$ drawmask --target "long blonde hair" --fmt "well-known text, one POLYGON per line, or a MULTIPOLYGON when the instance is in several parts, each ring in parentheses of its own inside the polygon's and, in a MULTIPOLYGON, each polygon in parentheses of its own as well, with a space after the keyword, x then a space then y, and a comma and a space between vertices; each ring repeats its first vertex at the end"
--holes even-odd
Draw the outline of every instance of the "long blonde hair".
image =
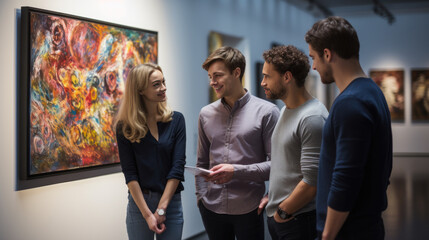
MULTIPOLYGON (((150 63, 145 63, 132 68, 129 73, 125 85, 125 92, 122 98, 117 116, 114 125, 115 130, 117 125, 122 129, 118 129, 126 138, 132 142, 140 142, 140 139, 144 137, 148 132, 147 119, 147 111, 145 108, 144 101, 140 93, 149 87, 149 78, 154 71, 159 70, 162 74, 162 69, 158 65, 150 63)), ((161 115, 161 122, 167 122, 171 121, 173 112, 167 105, 166 101, 158 103, 157 113, 161 115)))

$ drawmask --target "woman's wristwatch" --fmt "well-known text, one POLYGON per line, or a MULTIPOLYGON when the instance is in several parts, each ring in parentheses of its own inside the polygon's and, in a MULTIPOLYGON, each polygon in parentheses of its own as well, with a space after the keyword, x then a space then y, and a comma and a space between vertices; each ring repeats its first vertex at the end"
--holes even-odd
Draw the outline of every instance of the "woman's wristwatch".
POLYGON ((159 216, 165 216, 166 212, 164 208, 163 210, 161 207, 161 209, 157 209, 156 211, 159 216))

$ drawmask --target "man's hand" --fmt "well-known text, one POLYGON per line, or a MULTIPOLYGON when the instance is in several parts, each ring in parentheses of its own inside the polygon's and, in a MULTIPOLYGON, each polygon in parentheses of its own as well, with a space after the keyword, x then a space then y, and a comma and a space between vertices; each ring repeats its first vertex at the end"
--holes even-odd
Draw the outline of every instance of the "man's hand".
POLYGON ((335 239, 338 233, 342 227, 348 216, 350 212, 346 212, 338 211, 328 206, 327 214, 324 229, 322 235, 322 240, 328 240, 335 239))
POLYGON ((229 182, 232 178, 234 173, 234 169, 233 165, 229 164, 219 164, 210 169, 214 173, 209 174, 206 178, 207 181, 211 181, 215 183, 216 184, 223 184, 229 182))
POLYGON ((274 217, 273 215, 275 222, 280 223, 288 222, 289 221, 295 218, 293 217, 283 220, 282 217, 281 219, 277 212, 275 212, 274 217))
POLYGON ((264 209, 268 202, 268 195, 266 195, 261 199, 258 209, 258 215, 260 215, 264 209))

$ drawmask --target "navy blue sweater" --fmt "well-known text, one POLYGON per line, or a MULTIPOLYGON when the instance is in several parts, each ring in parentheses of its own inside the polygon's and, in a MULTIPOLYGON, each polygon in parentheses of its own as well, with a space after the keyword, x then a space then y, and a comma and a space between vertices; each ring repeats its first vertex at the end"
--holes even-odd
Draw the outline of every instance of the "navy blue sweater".
MULTIPOLYGON (((123 136, 120 125, 117 129, 117 139, 121 166, 127 184, 131 181, 135 180, 139 182, 141 188, 161 193, 164 191, 168 179, 177 179, 184 182, 184 172, 186 144, 186 138, 185 121, 183 115, 179 112, 174 111, 172 121, 166 123, 160 122, 157 123, 159 135, 158 141, 153 137, 149 130, 144 138, 140 139, 140 143, 136 142, 132 143, 123 136)), ((176 193, 184 190, 183 185, 181 182, 176 191, 176 193)))
POLYGON ((350 211, 348 218, 340 231, 352 232, 357 231, 362 231, 362 227, 381 219, 381 212, 387 208, 387 197, 386 192, 392 167, 392 138, 390 113, 383 94, 377 85, 370 78, 358 78, 351 82, 343 92, 336 98, 324 127, 319 166, 317 195, 316 199, 317 219, 317 229, 319 233, 323 231, 328 206, 338 211, 350 211))

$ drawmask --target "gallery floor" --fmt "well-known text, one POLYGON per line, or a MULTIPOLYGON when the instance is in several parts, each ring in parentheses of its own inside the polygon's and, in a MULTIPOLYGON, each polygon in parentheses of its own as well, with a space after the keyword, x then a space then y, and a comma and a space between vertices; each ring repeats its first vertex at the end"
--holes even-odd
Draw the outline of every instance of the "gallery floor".
MULTIPOLYGON (((429 156, 423 156, 416 155, 412 156, 394 156, 393 168, 391 178, 391 183, 388 189, 388 194, 389 204, 388 209, 384 212, 383 216, 386 232, 385 240, 419 240, 428 239, 429 233, 429 156)), ((208 240, 208 237, 203 233, 191 239, 194 240, 208 240)), ((266 239, 272 239, 266 233, 266 239)))

